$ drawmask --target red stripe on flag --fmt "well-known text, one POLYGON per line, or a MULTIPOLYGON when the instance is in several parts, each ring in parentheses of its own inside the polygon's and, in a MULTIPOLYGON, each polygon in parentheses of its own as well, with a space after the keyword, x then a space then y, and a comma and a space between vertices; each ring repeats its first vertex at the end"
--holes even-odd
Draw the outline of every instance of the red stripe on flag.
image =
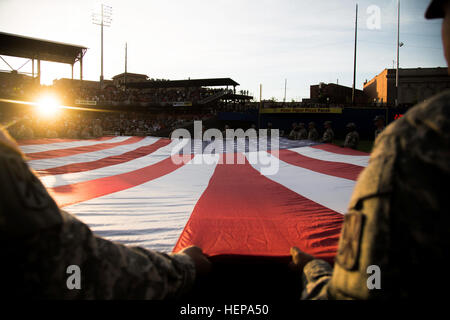
MULTIPOLYGON (((317 172, 333 176, 352 180, 356 181, 360 173, 364 168, 364 167, 346 163, 329 161, 321 160, 308 157, 287 149, 279 150, 279 154, 278 158, 283 161, 292 165, 300 167, 317 172)), ((276 156, 276 153, 272 152, 271 153, 276 156)))
POLYGON ((310 147, 338 154, 347 155, 363 156, 367 156, 370 154, 368 153, 356 150, 349 148, 344 148, 336 145, 325 143, 327 144, 320 144, 312 146, 310 147))
MULTIPOLYGON (((155 179, 170 173, 175 170, 184 165, 184 163, 179 164, 175 164, 171 157, 170 157, 155 164, 133 171, 117 175, 78 183, 62 186, 52 188, 48 188, 49 193, 51 194, 59 206, 63 207, 92 199, 131 188, 155 179)), ((193 155, 190 155, 192 160, 193 155)))
POLYGON ((92 141, 105 141, 114 138, 114 136, 107 136, 103 137, 94 139, 87 139, 83 140, 79 139, 69 139, 55 138, 51 138, 31 139, 17 140, 17 143, 21 146, 31 145, 44 144, 62 143, 66 142, 83 141, 87 141, 85 140, 92 141))
POLYGON ((82 146, 64 149, 51 150, 47 151, 31 153, 27 153, 26 157, 31 160, 47 159, 54 158, 69 156, 78 154, 102 150, 112 148, 117 146, 130 144, 135 143, 141 141, 145 137, 131 137, 123 141, 114 143, 103 143, 87 146, 82 146))
POLYGON ((107 157, 97 160, 89 162, 78 163, 70 164, 63 166, 51 168, 50 169, 38 170, 37 171, 40 176, 53 175, 72 173, 82 172, 119 164, 123 163, 145 156, 154 152, 160 148, 165 146, 171 143, 171 139, 161 139, 150 145, 141 147, 131 151, 118 155, 107 157))
POLYGON ((199 245, 208 256, 225 255, 271 256, 283 257, 289 256, 290 246, 296 246, 314 256, 332 261, 337 249, 343 215, 316 203, 263 176, 249 164, 247 160, 245 164, 239 165, 218 164, 207 188, 197 203, 174 249, 174 253, 190 245, 199 245))

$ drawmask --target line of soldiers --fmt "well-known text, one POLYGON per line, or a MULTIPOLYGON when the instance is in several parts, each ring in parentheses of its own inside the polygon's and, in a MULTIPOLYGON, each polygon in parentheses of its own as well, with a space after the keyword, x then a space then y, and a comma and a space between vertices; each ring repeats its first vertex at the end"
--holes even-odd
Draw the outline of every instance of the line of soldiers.
MULTIPOLYGON (((331 121, 325 121, 324 126, 325 130, 321 139, 314 122, 309 122, 307 131, 304 123, 292 123, 292 129, 288 137, 289 139, 298 140, 303 140, 307 139, 313 141, 319 141, 323 143, 332 143, 334 139, 335 135, 333 130, 331 121)), ((359 134, 356 129, 356 123, 351 122, 346 125, 347 133, 342 147, 357 149, 360 139, 359 134)), ((374 136, 375 140, 383 130, 385 126, 385 122, 384 117, 380 116, 375 116, 374 123, 376 127, 374 136)))
POLYGON ((324 124, 326 131, 321 139, 314 122, 309 122, 308 127, 308 131, 305 127, 305 123, 298 123, 300 124, 294 123, 292 125, 292 129, 288 136, 289 139, 298 140, 306 140, 306 139, 314 141, 331 142, 334 137, 334 133, 331 127, 331 121, 326 121, 324 124), (325 139, 327 141, 321 141, 325 139))

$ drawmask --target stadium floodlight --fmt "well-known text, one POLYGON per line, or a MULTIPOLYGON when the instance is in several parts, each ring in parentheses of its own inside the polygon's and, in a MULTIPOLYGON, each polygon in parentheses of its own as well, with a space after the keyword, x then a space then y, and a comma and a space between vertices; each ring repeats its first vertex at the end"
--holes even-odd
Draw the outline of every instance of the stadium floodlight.
POLYGON ((92 23, 100 26, 101 28, 101 65, 100 84, 102 88, 103 86, 103 81, 104 77, 103 70, 103 27, 110 27, 112 22, 112 7, 107 5, 101 4, 101 12, 99 13, 93 13, 92 16, 92 23))
POLYGON ((404 44, 400 45, 400 0, 397 0, 397 58, 396 77, 396 94, 395 105, 398 106, 399 102, 399 71, 400 47, 404 44))

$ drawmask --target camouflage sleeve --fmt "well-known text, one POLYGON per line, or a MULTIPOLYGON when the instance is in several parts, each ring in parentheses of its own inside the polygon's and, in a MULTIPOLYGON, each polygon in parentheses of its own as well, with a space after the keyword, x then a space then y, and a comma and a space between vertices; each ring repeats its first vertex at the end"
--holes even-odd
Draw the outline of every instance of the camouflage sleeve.
POLYGON ((389 125, 378 137, 370 157, 369 164, 359 176, 349 203, 348 212, 345 216, 332 276, 327 289, 328 295, 335 299, 420 298, 448 287, 448 278, 439 276, 437 280, 426 276, 436 273, 438 267, 446 264, 450 242, 448 235, 448 228, 450 217, 447 212, 449 191, 448 184, 436 184, 436 179, 448 182, 450 177, 450 109, 448 105, 450 100, 450 90, 430 99, 408 111, 405 116, 389 125))
POLYGON ((126 246, 103 239, 93 234, 89 227, 71 215, 59 209, 39 180, 28 167, 20 153, 12 148, 0 143, 0 183, 2 191, 0 195, 0 250, 2 254, 1 274, 8 275, 2 288, 8 291, 11 296, 18 297, 70 299, 158 299, 175 298, 187 292, 193 284, 195 277, 195 268, 191 258, 183 254, 165 254, 137 247, 126 246), (80 288, 69 287, 70 278, 70 265, 79 268, 80 288))
POLYGON ((358 138, 357 135, 351 132, 347 134, 344 144, 345 147, 352 148, 356 148, 358 142, 358 138))
POLYGON ((332 268, 325 260, 315 259, 306 264, 304 268, 302 277, 303 285, 303 290, 302 294, 301 299, 308 300, 319 300, 328 299, 328 295, 327 291, 328 285, 332 275, 332 268))
POLYGON ((328 131, 325 131, 322 138, 322 142, 326 143, 328 142, 332 142, 333 138, 333 135, 331 131, 327 130, 328 131))

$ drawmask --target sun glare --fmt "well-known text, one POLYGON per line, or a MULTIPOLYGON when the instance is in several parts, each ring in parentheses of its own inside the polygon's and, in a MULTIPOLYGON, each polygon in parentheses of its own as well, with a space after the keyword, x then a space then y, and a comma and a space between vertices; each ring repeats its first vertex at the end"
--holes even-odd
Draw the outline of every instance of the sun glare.
POLYGON ((39 113, 42 115, 47 117, 52 116, 56 114, 60 108, 60 104, 58 100, 55 97, 51 96, 47 96, 43 97, 38 100, 36 105, 39 113))

